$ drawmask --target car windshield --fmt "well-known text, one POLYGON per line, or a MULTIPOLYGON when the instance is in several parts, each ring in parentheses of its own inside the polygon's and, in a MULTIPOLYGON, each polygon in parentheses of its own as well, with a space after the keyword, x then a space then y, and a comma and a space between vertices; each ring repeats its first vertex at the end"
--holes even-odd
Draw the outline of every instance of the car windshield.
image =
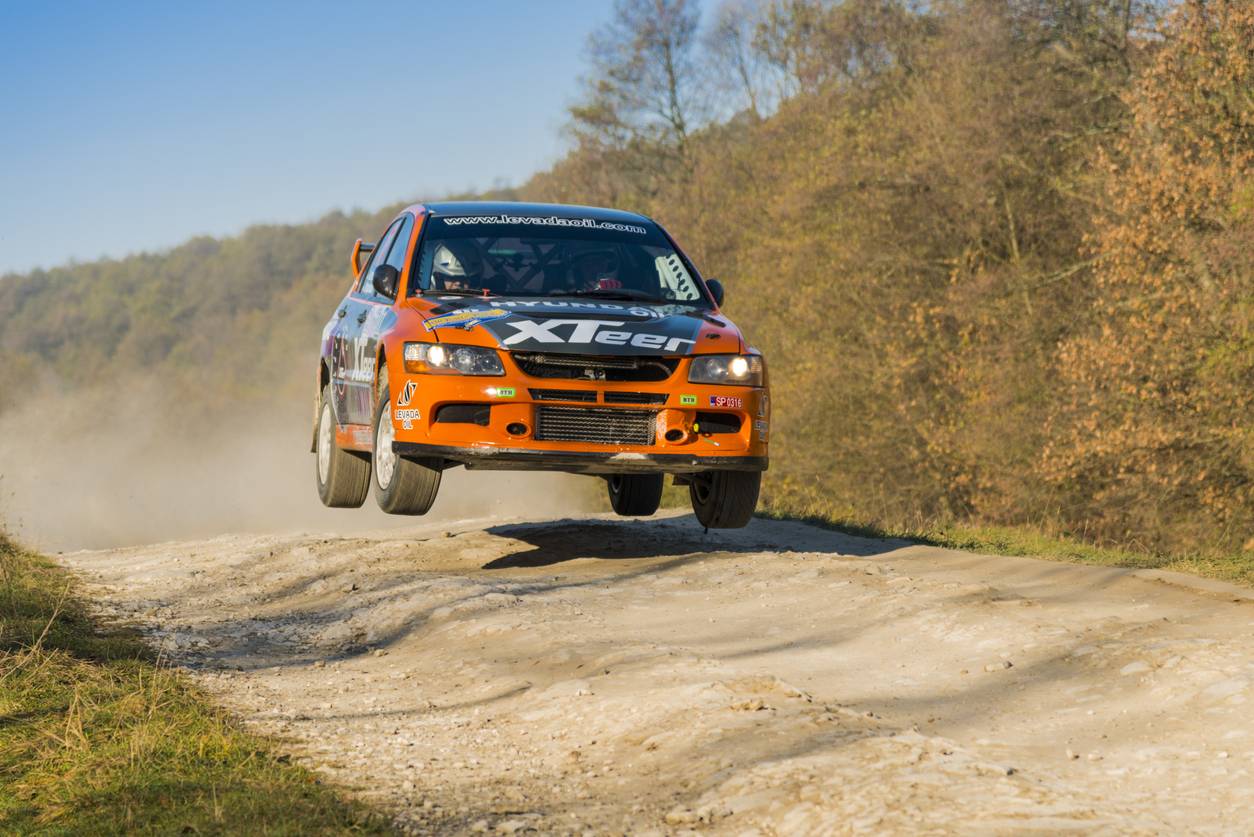
POLYGON ((706 301, 684 261, 657 227, 644 221, 638 225, 589 219, 536 216, 461 216, 434 216, 428 220, 418 263, 418 282, 410 282, 410 293, 484 294, 532 297, 569 296, 665 303, 685 303, 705 307, 706 301))

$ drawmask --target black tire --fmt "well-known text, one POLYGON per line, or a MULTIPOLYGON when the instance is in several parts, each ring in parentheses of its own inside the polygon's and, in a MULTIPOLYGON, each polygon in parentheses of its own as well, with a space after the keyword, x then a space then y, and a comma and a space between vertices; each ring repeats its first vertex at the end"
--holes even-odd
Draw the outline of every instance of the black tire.
POLYGON ((335 441, 335 420, 330 385, 323 389, 319 406, 318 426, 315 437, 315 448, 316 458, 315 469, 319 496, 324 505, 334 508, 357 508, 363 505, 370 488, 371 463, 364 455, 339 449, 335 441))
POLYGON ((619 516, 649 516, 656 512, 660 504, 664 486, 664 474, 625 474, 606 477, 611 506, 619 516))
POLYGON ((712 471, 692 475, 689 487, 690 500, 698 521, 707 528, 742 528, 748 524, 754 513, 759 495, 761 480, 761 471, 712 471))
POLYGON ((372 427, 373 449, 374 496, 380 509, 389 514, 404 515, 422 515, 429 511, 435 501, 441 481, 443 462, 436 460, 422 461, 408 460, 395 456, 390 449, 392 437, 392 418, 390 414, 390 395, 388 385, 384 382, 380 391, 372 427))

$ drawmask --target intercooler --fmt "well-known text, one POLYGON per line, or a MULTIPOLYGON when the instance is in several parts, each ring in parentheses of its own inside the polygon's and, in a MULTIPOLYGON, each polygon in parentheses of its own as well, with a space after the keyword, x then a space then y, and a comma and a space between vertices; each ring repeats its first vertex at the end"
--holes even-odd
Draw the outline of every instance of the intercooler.
POLYGON ((536 425, 534 438, 539 441, 564 441, 611 445, 616 444, 649 445, 654 444, 656 417, 655 412, 644 410, 626 410, 568 407, 542 406, 536 408, 536 425))

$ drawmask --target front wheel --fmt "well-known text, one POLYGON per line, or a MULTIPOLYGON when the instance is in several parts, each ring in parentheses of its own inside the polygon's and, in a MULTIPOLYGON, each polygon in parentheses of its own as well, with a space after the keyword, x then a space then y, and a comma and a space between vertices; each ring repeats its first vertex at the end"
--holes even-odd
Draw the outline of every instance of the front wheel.
POLYGON ((374 419, 373 471, 374 493, 377 504, 385 513, 401 515, 423 515, 430 509, 436 498, 441 480, 441 463, 434 461, 426 463, 404 459, 393 452, 394 429, 389 389, 385 383, 380 393, 374 419))
POLYGON ((608 491, 612 508, 619 516, 648 516, 654 514, 659 507, 664 485, 664 474, 626 474, 607 476, 608 491))
POLYGON ((761 481, 761 471, 711 471, 692 475, 689 485, 690 500, 698 521, 707 528, 743 528, 751 520, 757 504, 761 481))

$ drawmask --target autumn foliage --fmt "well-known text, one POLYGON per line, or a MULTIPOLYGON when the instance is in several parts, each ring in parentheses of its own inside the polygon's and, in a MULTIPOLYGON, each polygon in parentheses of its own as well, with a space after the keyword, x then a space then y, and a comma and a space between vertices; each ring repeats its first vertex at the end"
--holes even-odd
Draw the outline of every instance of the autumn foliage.
POLYGON ((615 146, 581 144, 561 164, 524 187, 525 196, 624 205, 658 216, 729 290, 728 307, 769 356, 776 390, 773 463, 766 494, 774 507, 910 527, 946 520, 1024 524, 1153 549, 1238 549, 1254 534, 1251 306, 1251 110, 1253 103, 1251 4, 1219 1, 1185 3, 1164 18, 1158 3, 976 0, 916 5, 888 0, 769 2, 737 53, 734 27, 720 31, 721 78, 744 81, 744 111, 687 135, 681 164, 650 165, 652 149, 643 132, 615 146))
POLYGON ((1057 361, 1063 396, 1050 414, 1050 442, 1042 452, 1041 471, 1070 503, 1070 516, 1091 518, 1091 530, 1110 538, 1179 544, 1207 542, 1237 545, 1254 535, 1254 5, 1244 2, 1194 2, 1179 10, 1167 27, 1168 40, 1127 97, 1132 116, 1128 129, 1098 158, 1109 200, 1086 247, 1100 260, 1094 274, 1095 294, 1083 328, 1060 345, 1057 361))

